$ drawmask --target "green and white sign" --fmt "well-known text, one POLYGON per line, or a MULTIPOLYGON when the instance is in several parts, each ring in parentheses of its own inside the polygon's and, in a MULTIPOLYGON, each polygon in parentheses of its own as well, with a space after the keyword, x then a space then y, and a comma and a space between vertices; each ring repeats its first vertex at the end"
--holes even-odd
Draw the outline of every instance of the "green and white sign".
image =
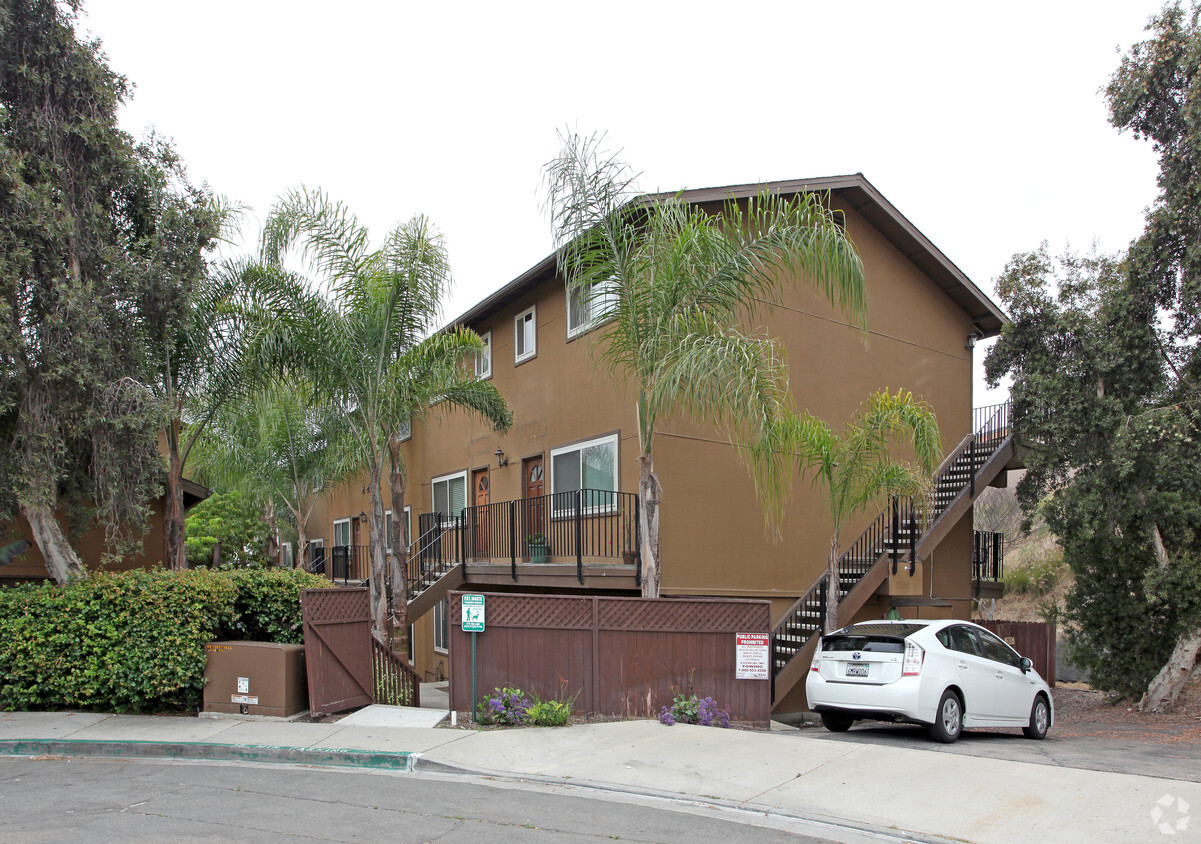
POLYGON ((462 628, 463 632, 479 633, 485 631, 485 596, 477 594, 463 594, 461 604, 462 628))

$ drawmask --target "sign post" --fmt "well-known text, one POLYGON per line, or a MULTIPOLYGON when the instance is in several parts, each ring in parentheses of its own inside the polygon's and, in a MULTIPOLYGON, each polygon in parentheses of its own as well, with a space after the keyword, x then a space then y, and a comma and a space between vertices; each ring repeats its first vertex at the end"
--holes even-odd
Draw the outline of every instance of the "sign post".
POLYGON ((485 632, 485 596, 481 594, 463 594, 461 598, 461 626, 463 631, 472 633, 471 662, 472 690, 471 697, 471 714, 473 723, 477 723, 477 695, 476 638, 478 633, 485 632))

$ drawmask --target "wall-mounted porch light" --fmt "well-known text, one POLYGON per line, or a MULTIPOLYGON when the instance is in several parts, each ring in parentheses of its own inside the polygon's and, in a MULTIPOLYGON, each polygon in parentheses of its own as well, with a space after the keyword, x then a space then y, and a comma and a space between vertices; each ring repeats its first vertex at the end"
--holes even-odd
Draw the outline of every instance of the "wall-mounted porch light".
POLYGON ((969 351, 973 350, 980 335, 973 331, 967 335, 964 348, 969 351))
POLYGON ((498 446, 494 454, 497 460, 497 468, 507 466, 508 461, 502 449, 498 446))

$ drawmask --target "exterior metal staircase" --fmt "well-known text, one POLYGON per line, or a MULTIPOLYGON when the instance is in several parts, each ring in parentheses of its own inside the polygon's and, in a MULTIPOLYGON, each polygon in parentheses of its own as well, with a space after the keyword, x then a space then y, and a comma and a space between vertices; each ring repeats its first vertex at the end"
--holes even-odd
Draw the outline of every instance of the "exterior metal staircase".
POLYGON ((429 611, 451 591, 465 583, 464 566, 454 548, 457 523, 444 521, 444 517, 438 513, 420 514, 418 521, 418 539, 411 544, 405 575, 408 616, 411 623, 429 611))
MULTIPOLYGON (((1013 444, 1008 421, 1009 403, 974 410, 973 431, 948 455, 934 475, 930 517, 922 519, 921 502, 894 498, 839 558, 838 624, 847 624, 890 574, 898 574, 903 564, 913 576, 917 560, 929 554, 969 509, 978 492, 988 485, 1013 457, 1013 444)), ((820 634, 824 632, 827 580, 824 570, 810 588, 783 615, 773 628, 771 639, 772 691, 773 707, 805 676, 820 634)))

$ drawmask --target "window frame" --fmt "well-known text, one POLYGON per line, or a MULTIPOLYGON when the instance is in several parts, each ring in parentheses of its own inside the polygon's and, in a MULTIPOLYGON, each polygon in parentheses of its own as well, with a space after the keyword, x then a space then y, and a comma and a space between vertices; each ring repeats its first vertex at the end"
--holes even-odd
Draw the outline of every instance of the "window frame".
POLYGON ((514 360, 516 366, 537 356, 537 308, 535 304, 517 314, 514 318, 514 360), (527 315, 532 326, 530 349, 521 352, 522 329, 527 315))
POLYGON ((295 568, 293 549, 293 543, 289 541, 280 542, 281 556, 281 561, 289 568, 295 568))
POLYGON ((490 330, 479 335, 484 342, 486 347, 484 352, 476 355, 474 365, 476 379, 487 380, 492 377, 492 331, 490 330), (486 359, 486 366, 481 370, 481 360, 486 359))
POLYGON ((338 534, 338 527, 341 523, 346 525, 346 536, 348 540, 351 538, 351 517, 341 519, 337 519, 333 520, 332 525, 334 543, 332 547, 350 547, 350 542, 340 544, 337 542, 338 534))
POLYGON ((433 650, 437 653, 448 654, 449 648, 449 609, 448 598, 444 598, 435 604, 433 615, 433 650), (442 644, 438 645, 441 639, 442 644))
MULTIPOLYGON (((431 498, 431 512, 437 512, 437 499, 434 487, 439 483, 449 481, 456 478, 463 479, 463 497, 464 507, 467 507, 467 496, 468 488, 467 471, 466 469, 431 478, 430 494, 431 498)), ((449 521, 444 521, 441 527, 446 528, 453 526, 457 514, 448 513, 449 521)), ((450 493, 448 487, 448 508, 450 503, 450 493)))
MULTIPOLYGON (((555 458, 560 455, 574 451, 581 454, 587 448, 603 444, 611 444, 613 451, 613 495, 610 505, 592 505, 581 508, 582 515, 600 515, 617 511, 617 496, 620 491, 620 436, 619 431, 584 440, 578 441, 549 449, 548 461, 551 475, 547 483, 551 496, 551 518, 561 518, 574 513, 574 509, 555 509, 556 496, 570 490, 561 491, 556 489, 555 466, 555 458)), ((583 467, 581 461, 580 472, 580 485, 577 489, 583 489, 583 467)))
POLYGON ((305 562, 306 570, 311 571, 311 565, 313 560, 315 547, 322 549, 322 559, 324 564, 325 557, 324 550, 325 552, 324 537, 320 538, 313 538, 307 540, 308 549, 310 553, 310 559, 305 562))
POLYGON ((610 321, 612 317, 593 315, 581 325, 577 326, 572 325, 573 308, 572 303, 573 294, 581 295, 587 287, 589 292, 600 284, 612 289, 592 299, 590 304, 594 305, 599 301, 603 301, 607 296, 616 295, 616 284, 614 279, 610 278, 603 282, 597 282, 587 285, 573 285, 569 283, 565 285, 567 341, 581 336, 610 321))

